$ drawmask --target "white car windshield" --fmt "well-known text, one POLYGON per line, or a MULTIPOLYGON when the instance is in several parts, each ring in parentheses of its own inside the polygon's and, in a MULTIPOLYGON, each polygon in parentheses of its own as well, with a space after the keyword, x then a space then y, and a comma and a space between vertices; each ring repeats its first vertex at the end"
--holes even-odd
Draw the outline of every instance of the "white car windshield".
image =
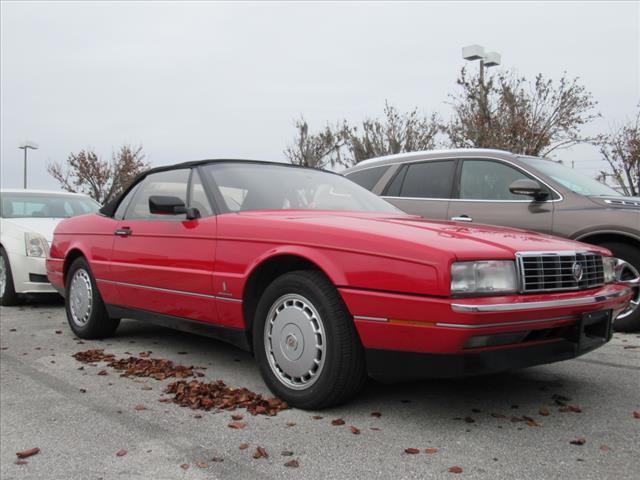
POLYGON ((574 192, 586 196, 622 196, 616 190, 590 177, 556 162, 544 159, 532 157, 521 157, 521 160, 526 164, 532 167, 574 192))
POLYGON ((97 212, 100 207, 98 203, 87 197, 72 195, 48 195, 43 193, 15 192, 2 192, 0 196, 1 210, 2 218, 66 218, 78 215, 97 212))

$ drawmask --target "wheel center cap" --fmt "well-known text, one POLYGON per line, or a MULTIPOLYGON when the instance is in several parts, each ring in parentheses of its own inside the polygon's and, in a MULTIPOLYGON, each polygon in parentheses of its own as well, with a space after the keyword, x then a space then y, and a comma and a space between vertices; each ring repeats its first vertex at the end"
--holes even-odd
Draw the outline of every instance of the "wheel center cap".
POLYGON ((280 339, 280 349, 285 358, 290 361, 298 360, 302 355, 304 351, 304 340, 302 332, 298 326, 292 323, 288 323, 283 329, 280 339))

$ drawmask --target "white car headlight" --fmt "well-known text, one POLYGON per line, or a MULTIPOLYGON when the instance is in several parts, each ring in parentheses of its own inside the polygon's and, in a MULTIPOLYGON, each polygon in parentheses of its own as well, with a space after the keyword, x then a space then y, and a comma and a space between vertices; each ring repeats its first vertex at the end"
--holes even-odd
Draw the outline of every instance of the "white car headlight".
POLYGON ((602 257, 603 263, 604 283, 611 283, 616 281, 616 267, 618 264, 618 259, 614 257, 602 257))
POLYGON ((451 293, 455 295, 466 294, 464 295, 475 294, 512 293, 517 292, 518 288, 518 280, 514 261, 495 261, 456 262, 452 265, 451 272, 451 293))
POLYGON ((37 233, 29 232, 25 232, 25 241, 26 255, 30 257, 47 257, 49 252, 49 248, 47 240, 41 235, 37 233))

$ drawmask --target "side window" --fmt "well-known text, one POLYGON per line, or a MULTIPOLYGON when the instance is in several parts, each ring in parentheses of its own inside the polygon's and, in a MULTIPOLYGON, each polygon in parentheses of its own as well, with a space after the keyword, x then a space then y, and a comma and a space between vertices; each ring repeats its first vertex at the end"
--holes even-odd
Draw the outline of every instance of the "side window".
MULTIPOLYGON (((406 169, 400 190, 400 196, 405 197, 447 199, 451 198, 451 192, 455 169, 455 160, 448 160, 446 161, 432 161, 409 164, 406 169)), ((398 175, 390 187, 390 191, 397 179, 398 175)))
POLYGON ((182 169, 180 170, 171 170, 152 174, 146 177, 137 189, 131 202, 126 211, 125 219, 180 219, 185 218, 185 214, 173 215, 165 215, 151 214, 149 210, 149 196, 158 195, 174 196, 180 198, 186 205, 187 189, 190 169, 182 169))
POLYGON ((531 179, 531 177, 517 169, 500 162, 487 160, 464 160, 460 178, 460 191, 459 195, 460 199, 486 200, 523 200, 526 198, 521 195, 514 195, 509 191, 509 187, 512 182, 519 179, 531 179))
POLYGON ((190 206, 197 208, 202 218, 203 217, 212 216, 214 213, 205 191, 198 172, 195 168, 193 171, 190 188, 190 206))
POLYGON ((346 178, 353 181, 364 188, 368 190, 372 190, 389 167, 387 166, 379 167, 369 168, 353 172, 347 175, 346 174, 346 178))
POLYGON ((128 206, 130 203, 136 192, 144 181, 135 185, 124 198, 120 202, 114 214, 114 219, 123 219, 128 206))

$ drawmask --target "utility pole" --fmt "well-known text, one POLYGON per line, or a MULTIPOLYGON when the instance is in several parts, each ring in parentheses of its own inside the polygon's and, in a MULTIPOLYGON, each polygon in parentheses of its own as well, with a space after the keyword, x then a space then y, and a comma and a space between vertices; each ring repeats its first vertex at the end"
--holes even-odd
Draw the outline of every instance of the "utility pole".
POLYGON ((35 150, 39 148, 37 144, 30 141, 26 141, 18 146, 18 148, 24 150, 24 160, 23 183, 23 188, 27 190, 27 153, 28 149, 35 150))

